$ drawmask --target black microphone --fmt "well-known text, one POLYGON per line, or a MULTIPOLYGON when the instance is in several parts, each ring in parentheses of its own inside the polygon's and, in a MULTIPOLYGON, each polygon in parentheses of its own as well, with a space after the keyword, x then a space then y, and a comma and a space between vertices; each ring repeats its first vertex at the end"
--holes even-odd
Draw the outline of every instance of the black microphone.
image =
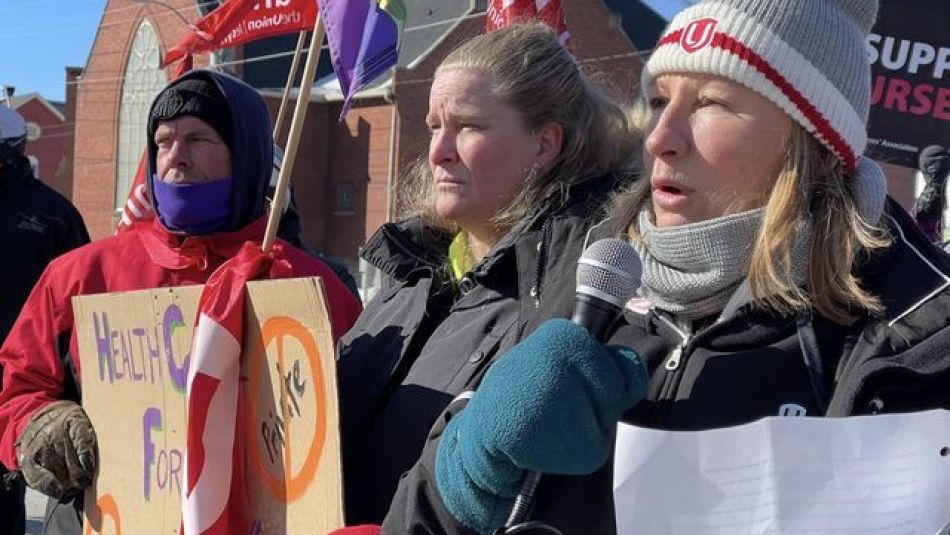
POLYGON ((623 240, 612 238, 596 241, 586 249, 579 260, 576 275, 575 303, 571 321, 586 328, 598 341, 604 342, 611 327, 619 317, 627 301, 634 296, 640 285, 642 268, 638 255, 630 244, 623 240))
MULTIPOLYGON (((579 260, 576 275, 575 301, 571 321, 585 328, 598 341, 605 342, 610 329, 618 319, 627 301, 634 296, 640 285, 642 273, 642 264, 634 248, 626 241, 614 238, 597 240, 585 249, 579 260)), ((555 528, 539 523, 522 524, 528 516, 533 505, 534 496, 542 474, 538 472, 528 472, 506 523, 500 531, 504 533, 516 533, 523 530, 519 527, 551 533, 559 533, 555 528)))

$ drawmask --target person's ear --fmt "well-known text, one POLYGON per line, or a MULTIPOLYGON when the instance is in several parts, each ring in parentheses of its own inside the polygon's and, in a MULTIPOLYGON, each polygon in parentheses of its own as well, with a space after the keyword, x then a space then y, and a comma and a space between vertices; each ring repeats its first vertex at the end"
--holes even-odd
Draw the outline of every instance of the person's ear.
POLYGON ((553 163, 561 153, 563 142, 563 126, 559 123, 555 121, 549 121, 536 130, 535 134, 539 143, 535 160, 535 164, 542 167, 546 167, 553 163))

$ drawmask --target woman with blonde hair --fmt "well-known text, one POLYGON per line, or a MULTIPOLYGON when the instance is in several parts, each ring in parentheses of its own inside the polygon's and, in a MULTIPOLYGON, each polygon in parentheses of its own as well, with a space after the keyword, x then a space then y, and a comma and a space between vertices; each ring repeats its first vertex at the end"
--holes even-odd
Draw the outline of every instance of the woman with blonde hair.
POLYGON ((613 509, 609 462, 617 420, 660 429, 699 430, 740 424, 768 416, 844 416, 950 407, 950 260, 920 233, 907 213, 886 195, 885 177, 877 164, 864 156, 871 84, 864 43, 877 15, 878 0, 703 0, 675 16, 642 72, 643 92, 649 109, 643 147, 645 178, 620 195, 600 234, 618 236, 632 243, 642 262, 642 284, 605 347, 571 322, 548 321, 496 362, 465 406, 442 430, 443 440, 430 462, 413 470, 429 472, 439 492, 413 493, 398 528, 421 532, 492 532, 502 525, 528 472, 546 472, 537 490, 535 520, 564 533, 613 533, 613 509), (587 371, 583 383, 566 371, 545 382, 525 382, 522 370, 543 368, 553 362, 562 370, 587 371), (535 405, 520 405, 511 391, 533 388, 535 405), (632 364, 631 347, 650 372, 648 384, 632 364), (526 410, 535 415, 521 426, 526 410), (558 456, 570 446, 571 456, 558 456))
POLYGON ((637 139, 625 110, 591 83, 550 29, 540 23, 519 24, 473 38, 448 55, 435 72, 426 122, 431 135, 427 159, 415 168, 414 214, 398 222, 383 225, 361 250, 361 257, 381 270, 385 284, 340 344, 338 360, 347 516, 348 523, 383 521, 400 477, 418 459, 433 425, 452 399, 477 384, 488 365, 546 319, 571 315, 575 267, 588 229, 603 216, 602 208, 612 193, 631 179, 637 139))

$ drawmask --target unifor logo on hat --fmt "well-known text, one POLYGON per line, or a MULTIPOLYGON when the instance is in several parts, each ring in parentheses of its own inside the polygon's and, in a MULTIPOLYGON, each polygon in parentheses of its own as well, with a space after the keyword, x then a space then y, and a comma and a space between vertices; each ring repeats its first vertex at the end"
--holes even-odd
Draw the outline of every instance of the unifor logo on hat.
POLYGON ((710 44, 718 21, 713 18, 702 18, 690 22, 685 28, 681 37, 681 46, 686 53, 693 53, 704 48, 710 44))
POLYGON ((165 90, 158 98, 155 104, 153 112, 153 116, 158 119, 166 119, 171 118, 177 115, 181 109, 184 103, 184 99, 174 86, 165 90))

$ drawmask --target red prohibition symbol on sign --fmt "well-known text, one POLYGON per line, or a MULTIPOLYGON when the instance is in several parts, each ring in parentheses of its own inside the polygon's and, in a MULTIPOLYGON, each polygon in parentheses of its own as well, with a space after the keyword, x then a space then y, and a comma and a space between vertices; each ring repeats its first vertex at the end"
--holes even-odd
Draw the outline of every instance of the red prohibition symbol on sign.
MULTIPOLYGON (((313 337, 306 327, 292 317, 276 316, 267 319, 262 327, 263 351, 253 356, 249 371, 248 422, 248 437, 253 468, 273 495, 287 504, 303 496, 314 477, 325 446, 327 427, 326 416, 326 396, 320 352, 313 337), (291 418, 283 414, 283 442, 285 446, 283 454, 283 474, 275 475, 265 464, 266 460, 257 438, 257 431, 260 426, 258 408, 261 385, 266 379, 266 349, 276 342, 278 370, 286 370, 285 341, 289 338, 295 340, 303 349, 312 374, 311 389, 316 413, 313 437, 306 449, 306 455, 303 463, 295 474, 293 459, 291 418)), ((280 411, 288 405, 288 394, 280 377, 280 411)))

